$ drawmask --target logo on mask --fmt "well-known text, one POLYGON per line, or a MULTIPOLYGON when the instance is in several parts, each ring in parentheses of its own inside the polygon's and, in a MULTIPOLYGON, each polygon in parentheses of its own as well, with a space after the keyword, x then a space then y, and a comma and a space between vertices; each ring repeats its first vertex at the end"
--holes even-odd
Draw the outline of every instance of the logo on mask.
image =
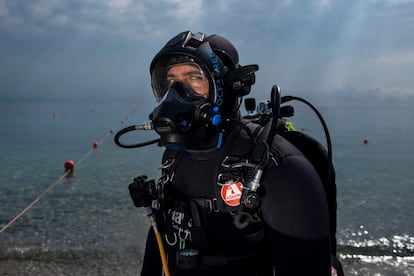
POLYGON ((211 49, 208 49, 208 56, 209 56, 213 66, 214 73, 214 77, 216 89, 216 106, 220 107, 221 106, 223 105, 223 95, 224 89, 222 85, 221 80, 220 78, 222 74, 221 65, 220 65, 216 55, 211 49))
POLYGON ((226 182, 226 185, 222 186, 221 192, 221 196, 223 200, 227 205, 232 206, 236 206, 240 205, 240 198, 241 200, 243 186, 241 182, 234 182, 236 183, 228 184, 226 182))

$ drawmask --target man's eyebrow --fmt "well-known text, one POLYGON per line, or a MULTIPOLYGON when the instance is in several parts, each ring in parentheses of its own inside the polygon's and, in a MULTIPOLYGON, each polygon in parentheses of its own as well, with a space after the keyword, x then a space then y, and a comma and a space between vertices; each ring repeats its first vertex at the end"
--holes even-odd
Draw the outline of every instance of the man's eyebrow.
MULTIPOLYGON (((186 71, 179 75, 185 75, 185 76, 197 74, 204 75, 202 71, 198 70, 188 70, 190 71, 186 71)), ((177 76, 177 74, 169 73, 167 73, 167 77, 173 77, 177 76)))
POLYGON ((203 74, 202 71, 198 70, 194 70, 192 71, 187 71, 182 74, 184 75, 188 75, 199 74, 203 74))

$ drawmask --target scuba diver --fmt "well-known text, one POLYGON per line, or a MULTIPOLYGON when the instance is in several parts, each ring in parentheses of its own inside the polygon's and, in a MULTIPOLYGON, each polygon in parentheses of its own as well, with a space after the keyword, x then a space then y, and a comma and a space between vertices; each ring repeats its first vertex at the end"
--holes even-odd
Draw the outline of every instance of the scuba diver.
POLYGON ((272 103, 276 115, 272 122, 262 125, 245 122, 239 110, 242 97, 248 95, 255 80, 256 65, 240 66, 238 52, 231 42, 221 36, 185 31, 172 38, 155 56, 150 65, 151 82, 154 94, 159 103, 150 115, 151 126, 159 135, 158 144, 166 148, 161 161, 162 175, 158 181, 150 180, 144 175, 136 178, 129 187, 134 204, 138 207, 146 206, 158 228, 150 228, 147 239, 141 275, 237 275, 241 276, 268 275, 331 275, 331 255, 333 246, 330 231, 330 214, 324 189, 320 178, 312 165, 300 150, 280 135, 276 134, 279 98, 277 88, 272 103))

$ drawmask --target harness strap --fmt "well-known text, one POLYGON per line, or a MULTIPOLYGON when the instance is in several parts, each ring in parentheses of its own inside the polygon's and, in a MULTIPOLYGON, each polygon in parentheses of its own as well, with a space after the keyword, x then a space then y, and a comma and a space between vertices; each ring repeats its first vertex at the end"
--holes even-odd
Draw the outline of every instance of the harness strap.
POLYGON ((191 232, 192 242, 195 247, 200 249, 204 249, 208 248, 208 241, 206 227, 206 219, 205 212, 203 209, 201 210, 196 202, 192 200, 190 200, 188 204, 191 214, 192 219, 192 223, 191 232))
POLYGON ((214 266, 220 266, 245 260, 251 260, 252 257, 258 257, 258 251, 254 250, 248 253, 241 255, 234 256, 214 255, 201 255, 198 250, 188 249, 189 250, 184 250, 176 253, 176 262, 178 267, 182 269, 193 269, 203 267, 201 268, 206 268, 214 266))
POLYGON ((202 209, 206 211, 206 213, 215 213, 220 212, 220 210, 218 204, 218 199, 216 198, 211 199, 203 198, 193 198, 192 201, 196 202, 202 209))

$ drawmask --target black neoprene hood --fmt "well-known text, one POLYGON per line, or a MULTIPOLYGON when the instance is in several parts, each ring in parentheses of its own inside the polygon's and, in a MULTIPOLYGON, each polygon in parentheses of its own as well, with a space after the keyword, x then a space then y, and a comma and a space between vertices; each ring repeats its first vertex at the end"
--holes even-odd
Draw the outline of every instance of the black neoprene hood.
POLYGON ((233 99, 228 99, 225 95, 223 80, 223 76, 228 72, 238 67, 239 57, 236 49, 231 42, 221 36, 215 35, 206 35, 202 33, 193 33, 188 30, 177 35, 167 42, 155 56, 152 61, 150 66, 151 82, 155 98, 159 101, 162 99, 168 89, 168 85, 166 78, 168 68, 173 64, 189 62, 193 62, 199 65, 203 72, 209 79, 209 99, 213 104, 220 105, 220 101, 224 102, 223 109, 227 109, 224 106, 233 105, 233 99))

